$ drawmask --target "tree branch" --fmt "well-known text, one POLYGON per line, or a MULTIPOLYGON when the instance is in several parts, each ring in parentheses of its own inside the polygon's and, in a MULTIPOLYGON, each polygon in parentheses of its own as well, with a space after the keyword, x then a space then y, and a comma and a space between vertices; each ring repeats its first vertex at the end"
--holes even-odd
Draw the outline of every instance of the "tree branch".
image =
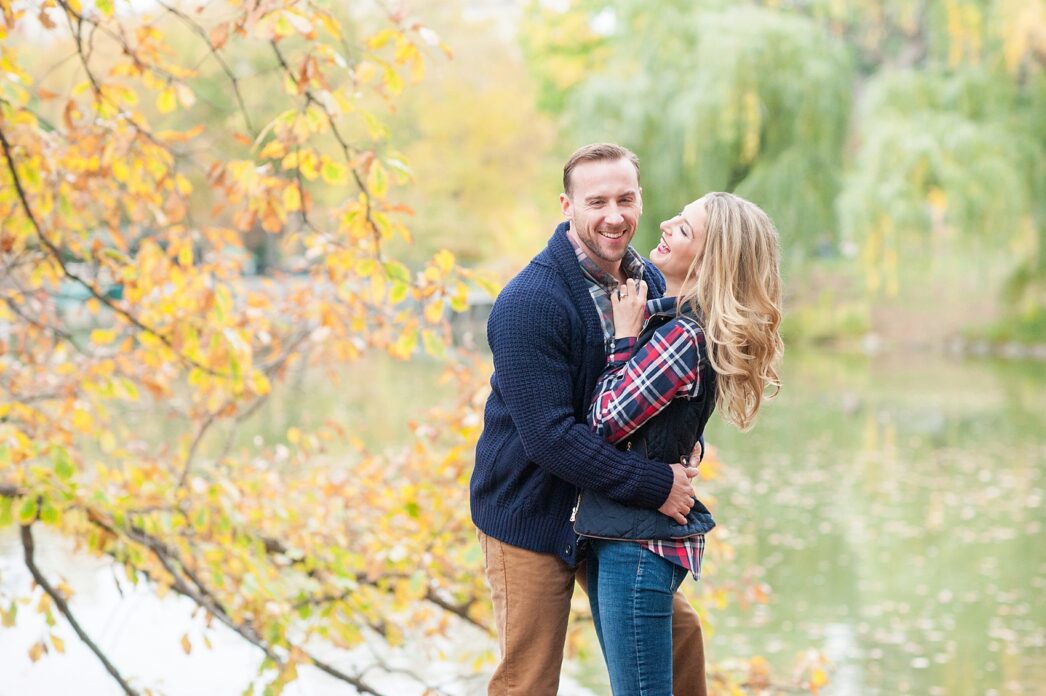
POLYGON ((257 132, 251 122, 239 85, 239 80, 233 73, 231 69, 219 52, 218 48, 212 44, 209 36, 203 28, 190 17, 176 8, 166 3, 161 0, 158 4, 190 26, 204 41, 224 72, 231 82, 234 94, 247 129, 253 139, 257 137, 257 132))
POLYGON ((34 580, 52 600, 60 612, 70 624, 82 642, 95 654, 106 670, 129 696, 137 696, 138 692, 133 689, 127 681, 86 633, 75 618, 64 598, 47 580, 36 565, 34 555, 35 547, 30 525, 21 525, 21 539, 24 551, 24 561, 34 580))
POLYGON ((85 279, 69 269, 61 257, 61 250, 47 237, 30 204, 14 162, 12 149, 3 129, 0 127, 0 142, 10 174, 23 209, 36 231, 38 236, 65 277, 76 282, 85 288, 92 296, 138 329, 155 337, 171 350, 180 360, 213 376, 222 377, 230 377, 214 370, 179 352, 174 346, 170 338, 144 323, 125 309, 119 306, 85 279))
MULTIPOLYGON (((265 655, 278 666, 282 666, 285 662, 276 652, 274 648, 261 638, 256 629, 247 622, 236 623, 203 582, 193 573, 175 550, 139 529, 131 528, 128 532, 128 537, 147 547, 171 576, 176 591, 192 600, 199 606, 205 609, 246 640, 262 650, 265 655), (173 566, 175 562, 198 589, 194 590, 183 580, 173 566)), ((306 651, 302 650, 312 664, 326 673, 353 686, 361 693, 382 696, 360 678, 349 675, 321 660, 306 651)))
MULTIPOLYGON (((373 234, 375 249, 375 255, 378 261, 384 262, 380 234, 377 224, 373 220, 371 205, 371 196, 353 162, 352 148, 340 132, 332 115, 323 102, 316 98, 312 91, 306 87, 304 91, 307 103, 316 104, 322 111, 331 129, 332 133, 339 144, 357 187, 364 194, 365 204, 365 217, 373 234)), ((283 70, 295 85, 299 85, 298 77, 294 74, 282 53, 276 40, 271 40, 270 44, 283 70)))

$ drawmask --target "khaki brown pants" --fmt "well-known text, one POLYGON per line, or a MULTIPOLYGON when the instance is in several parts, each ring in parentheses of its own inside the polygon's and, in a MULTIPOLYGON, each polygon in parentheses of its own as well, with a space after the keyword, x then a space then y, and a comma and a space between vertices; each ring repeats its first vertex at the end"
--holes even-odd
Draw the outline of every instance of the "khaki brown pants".
MULTIPOLYGON (((534 552, 503 543, 478 531, 479 540, 484 553, 486 574, 491 589, 501 660, 488 686, 488 696, 556 696, 558 689, 571 599, 575 581, 587 592, 585 564, 581 564, 575 571, 556 556, 534 552)), ((678 591, 673 604, 673 696, 707 696, 702 630, 697 612, 678 591)))

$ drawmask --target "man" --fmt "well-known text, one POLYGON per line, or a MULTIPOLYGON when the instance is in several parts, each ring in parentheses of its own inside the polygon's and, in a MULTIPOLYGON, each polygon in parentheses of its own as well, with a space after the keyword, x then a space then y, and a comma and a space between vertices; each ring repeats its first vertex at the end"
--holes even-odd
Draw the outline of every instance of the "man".
MULTIPOLYGON (((578 149, 564 166, 561 206, 566 221, 558 226, 548 245, 500 292, 488 321, 488 338, 494 358, 494 372, 470 487, 472 516, 479 531, 495 612, 501 659, 488 688, 492 696, 553 696, 557 693, 570 604, 575 579, 584 586, 585 573, 570 519, 579 489, 597 490, 630 505, 659 510, 683 523, 692 503, 692 479, 697 470, 656 462, 616 449, 589 430, 585 417, 591 395, 613 341, 613 321, 608 292, 630 277, 646 279, 652 298, 664 292, 663 277, 629 247, 642 211, 638 157, 617 145, 595 144, 578 149)), ((678 696, 705 696, 703 637, 696 612, 679 593, 673 607, 674 693, 678 696)))

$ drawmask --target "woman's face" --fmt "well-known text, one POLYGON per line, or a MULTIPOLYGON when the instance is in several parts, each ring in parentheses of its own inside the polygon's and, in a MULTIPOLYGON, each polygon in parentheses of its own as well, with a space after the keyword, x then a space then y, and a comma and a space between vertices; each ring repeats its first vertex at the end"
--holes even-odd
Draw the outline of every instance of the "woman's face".
POLYGON ((706 233, 705 227, 707 215, 703 199, 698 199, 685 207, 682 212, 670 219, 663 222, 660 226, 662 234, 659 243, 650 253, 650 259, 669 281, 679 283, 683 281, 694 258, 700 256, 704 248, 706 233))

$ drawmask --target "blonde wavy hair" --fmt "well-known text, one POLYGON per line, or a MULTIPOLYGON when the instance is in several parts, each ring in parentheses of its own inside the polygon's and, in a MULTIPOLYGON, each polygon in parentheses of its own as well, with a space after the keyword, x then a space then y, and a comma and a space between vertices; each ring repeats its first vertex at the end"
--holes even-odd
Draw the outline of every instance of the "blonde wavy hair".
POLYGON ((709 361, 716 373, 716 405, 725 419, 744 431, 751 427, 768 388, 775 390, 767 398, 773 397, 780 389, 778 370, 784 347, 779 332, 781 320, 781 283, 779 267, 779 242, 777 230, 767 214, 753 203, 730 193, 714 192, 703 196, 706 217, 704 250, 691 262, 682 286, 684 290, 677 306, 684 307, 688 301, 703 325, 709 361))

